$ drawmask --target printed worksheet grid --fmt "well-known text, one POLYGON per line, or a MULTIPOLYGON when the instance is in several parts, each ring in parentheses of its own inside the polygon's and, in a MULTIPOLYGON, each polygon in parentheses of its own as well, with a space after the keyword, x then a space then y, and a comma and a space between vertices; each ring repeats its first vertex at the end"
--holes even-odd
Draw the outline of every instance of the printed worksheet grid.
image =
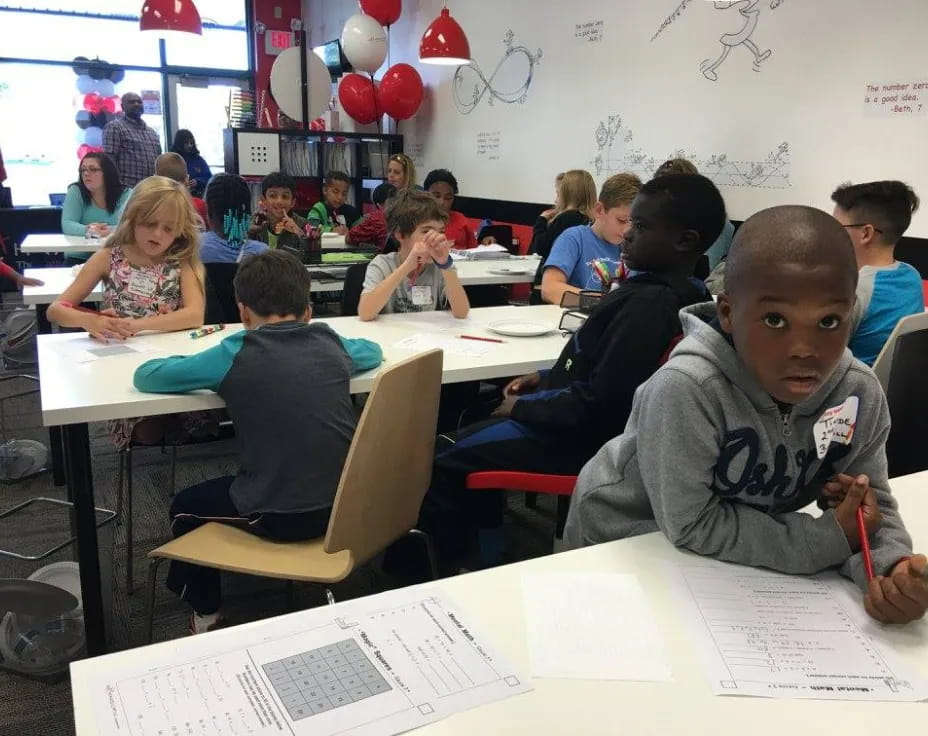
POLYGON ((291 718, 295 721, 350 704, 392 689, 353 638, 335 643, 263 665, 263 669, 291 718))

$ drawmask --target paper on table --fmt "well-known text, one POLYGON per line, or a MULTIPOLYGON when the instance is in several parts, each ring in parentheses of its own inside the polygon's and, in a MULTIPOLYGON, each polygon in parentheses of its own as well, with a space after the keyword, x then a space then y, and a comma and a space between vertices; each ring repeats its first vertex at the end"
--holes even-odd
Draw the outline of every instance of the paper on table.
POLYGON ((550 573, 523 575, 522 582, 524 609, 531 662, 531 675, 539 677, 652 681, 672 681, 672 675, 663 640, 655 626, 653 615, 636 575, 593 573, 550 573))
POLYGON ((882 628, 866 616, 858 591, 849 592, 850 584, 832 573, 811 577, 798 577, 734 565, 706 564, 678 565, 674 575, 679 585, 683 616, 689 620, 703 656, 714 694, 814 699, 916 701, 928 698, 928 683, 909 668, 894 651, 882 628))
POLYGON ((86 335, 82 335, 63 343, 63 350, 73 356, 74 362, 83 363, 94 361, 102 358, 151 352, 153 349, 151 345, 145 342, 140 338, 131 338, 125 341, 115 341, 106 343, 86 335))
POLYGON ((459 610, 439 589, 416 586, 294 614, 206 637, 191 637, 141 657, 113 655, 132 662, 96 672, 91 685, 100 736, 165 733, 195 733, 310 736, 394 734, 411 730, 461 711, 529 691, 531 687, 478 631, 466 611, 459 610))
POLYGON ((399 349, 420 352, 440 347, 446 354, 468 357, 481 357, 487 354, 489 350, 495 343, 486 343, 460 339, 443 335, 427 333, 415 333, 398 342, 393 346, 399 349))

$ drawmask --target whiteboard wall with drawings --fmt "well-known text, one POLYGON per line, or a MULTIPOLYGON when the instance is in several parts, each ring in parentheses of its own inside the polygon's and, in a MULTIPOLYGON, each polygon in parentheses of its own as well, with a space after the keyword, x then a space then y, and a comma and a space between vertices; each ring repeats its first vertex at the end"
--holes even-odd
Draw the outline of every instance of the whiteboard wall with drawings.
MULTIPOLYGON (((416 58, 420 33, 440 10, 441 0, 407 0, 401 20, 391 30, 391 60, 415 63, 429 90, 418 118, 399 125, 419 168, 449 167, 457 174, 463 194, 519 201, 550 202, 555 173, 570 168, 587 168, 600 184, 609 174, 631 170, 647 178, 665 158, 683 154, 721 187, 732 218, 742 219, 760 208, 781 203, 805 203, 830 209, 830 193, 840 182, 899 177, 928 199, 928 52, 921 36, 928 23, 928 4, 922 0, 896 0, 891 10, 871 0, 579 0, 564 2, 528 0, 469 0, 449 5, 468 35, 475 65, 456 70, 419 64, 416 58)), ((928 205, 915 217, 909 235, 928 236, 928 205)))

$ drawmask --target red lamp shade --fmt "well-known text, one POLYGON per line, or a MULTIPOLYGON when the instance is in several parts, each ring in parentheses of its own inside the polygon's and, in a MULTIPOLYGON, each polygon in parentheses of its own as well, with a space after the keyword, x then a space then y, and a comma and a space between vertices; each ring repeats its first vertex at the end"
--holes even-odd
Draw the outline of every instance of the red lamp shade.
POLYGON ((451 16, 447 8, 443 8, 439 16, 428 27, 421 38, 419 57, 421 62, 434 64, 459 66, 470 63, 471 57, 469 42, 462 28, 451 16))
POLYGON ((161 34, 175 32, 202 35, 202 27, 200 15, 192 0, 145 0, 140 15, 140 22, 139 26, 141 31, 151 31, 161 34))

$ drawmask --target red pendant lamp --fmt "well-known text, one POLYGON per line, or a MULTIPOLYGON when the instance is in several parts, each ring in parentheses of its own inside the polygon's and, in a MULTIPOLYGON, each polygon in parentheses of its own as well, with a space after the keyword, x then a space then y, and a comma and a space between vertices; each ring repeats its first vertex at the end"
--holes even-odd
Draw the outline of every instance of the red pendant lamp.
POLYGON ((444 6, 439 16, 428 27, 422 37, 420 44, 419 58, 420 62, 433 64, 458 66, 470 63, 471 57, 469 42, 461 26, 452 18, 448 9, 444 6))
POLYGON ((185 33, 202 35, 202 27, 200 15, 192 0, 145 0, 140 15, 140 22, 139 26, 141 31, 151 31, 161 35, 173 33, 185 33))

